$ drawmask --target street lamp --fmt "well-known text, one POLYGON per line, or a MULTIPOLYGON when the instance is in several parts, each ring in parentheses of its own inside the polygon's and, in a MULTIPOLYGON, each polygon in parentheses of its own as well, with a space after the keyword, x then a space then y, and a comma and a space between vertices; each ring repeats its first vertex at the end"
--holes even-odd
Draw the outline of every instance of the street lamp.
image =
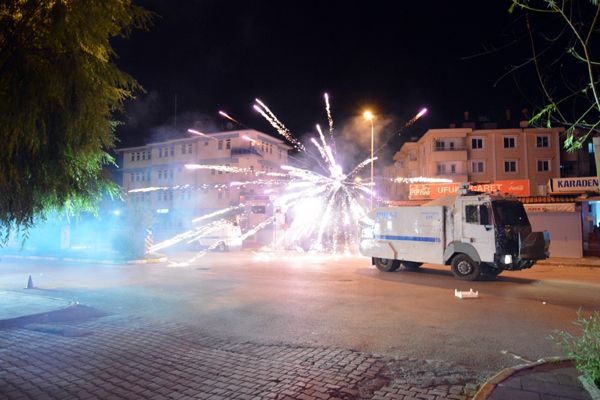
POLYGON ((374 128, 373 121, 374 115, 370 111, 366 111, 363 113, 363 117, 370 122, 371 126, 371 154, 370 159, 371 157, 370 176, 371 187, 370 202, 370 208, 373 209, 373 202, 374 180, 374 159, 373 161, 374 155, 374 128))

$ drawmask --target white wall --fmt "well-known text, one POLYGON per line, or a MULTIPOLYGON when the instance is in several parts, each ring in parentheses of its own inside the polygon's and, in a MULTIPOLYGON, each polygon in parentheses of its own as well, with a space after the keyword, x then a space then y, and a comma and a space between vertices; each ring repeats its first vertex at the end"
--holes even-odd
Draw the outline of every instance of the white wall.
POLYGON ((531 223, 533 231, 540 231, 547 230, 550 234, 550 257, 555 257, 578 258, 583 257, 582 241, 581 218, 579 212, 528 212, 527 214, 531 223))

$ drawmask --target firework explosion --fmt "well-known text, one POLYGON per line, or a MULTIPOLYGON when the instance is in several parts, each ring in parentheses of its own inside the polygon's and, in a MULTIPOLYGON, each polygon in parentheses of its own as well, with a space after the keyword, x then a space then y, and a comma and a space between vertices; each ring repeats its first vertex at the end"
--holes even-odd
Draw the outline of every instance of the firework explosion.
MULTIPOLYGON (((305 154, 313 168, 306 169, 288 165, 281 166, 281 172, 263 173, 264 177, 247 169, 211 165, 189 164, 185 166, 187 170, 208 169, 247 175, 251 180, 231 182, 229 186, 250 185, 269 186, 265 191, 273 196, 274 214, 248 230, 240 237, 241 241, 270 225, 276 225, 276 234, 272 244, 272 249, 295 249, 335 255, 346 255, 355 253, 359 220, 367 218, 366 199, 376 195, 372 183, 364 183, 358 175, 364 168, 374 162, 378 157, 367 158, 345 173, 339 161, 335 145, 334 128, 329 96, 324 94, 329 136, 325 136, 320 126, 316 125, 316 135, 308 140, 312 146, 307 146, 295 137, 263 101, 256 99, 253 107, 277 132, 301 154, 305 154)), ((216 217, 223 218, 227 215, 243 213, 246 205, 241 204, 195 218, 193 222, 206 224, 185 232, 154 246, 151 251, 159 250, 184 241, 192 244, 229 223, 224 219, 212 222, 207 222, 216 217)), ((396 178, 396 183, 431 182, 431 178, 396 178)), ((424 108, 403 127, 410 126, 426 112, 424 108)), ((218 111, 221 116, 244 127, 241 123, 223 111, 218 111)), ((206 253, 210 247, 195 256, 192 260, 174 266, 188 265, 206 253)), ((190 128, 189 133, 208 136, 190 128)), ((143 190, 163 190, 168 189, 160 187, 143 190)), ((245 140, 253 141, 249 136, 245 140)))

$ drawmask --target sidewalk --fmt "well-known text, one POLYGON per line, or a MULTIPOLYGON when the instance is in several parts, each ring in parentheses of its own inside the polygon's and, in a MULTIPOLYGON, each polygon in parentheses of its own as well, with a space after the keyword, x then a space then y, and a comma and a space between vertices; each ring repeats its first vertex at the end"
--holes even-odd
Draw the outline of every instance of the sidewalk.
POLYGON ((27 316, 45 313, 65 308, 71 304, 68 301, 60 298, 49 297, 36 289, 23 289, 12 291, 0 290, 0 321, 19 318, 27 316))
POLYGON ((540 265, 568 266, 569 267, 600 267, 600 257, 592 257, 572 258, 568 258, 552 257, 545 260, 538 261, 537 264, 540 265))
POLYGON ((588 400, 592 398, 583 386, 578 377, 582 374, 577 371, 570 360, 560 359, 553 359, 505 369, 483 385, 474 398, 474 400, 564 400, 588 400))

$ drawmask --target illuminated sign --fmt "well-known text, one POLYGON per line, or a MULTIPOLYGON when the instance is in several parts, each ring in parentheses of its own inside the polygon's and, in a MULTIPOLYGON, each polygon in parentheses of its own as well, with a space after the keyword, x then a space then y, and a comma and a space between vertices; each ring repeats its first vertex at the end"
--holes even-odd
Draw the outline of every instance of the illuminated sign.
POLYGON ((572 178, 554 178, 550 180, 550 193, 574 193, 599 192, 598 183, 597 177, 576 177, 572 178))
MULTIPOLYGON (((459 190, 461 183, 457 182, 451 183, 435 183, 413 184, 409 185, 409 199, 414 200, 435 199, 446 196, 455 195, 459 190)), ((507 193, 516 196, 530 196, 529 184, 529 180, 502 180, 488 183, 474 184, 470 185, 470 190, 481 192, 494 193, 498 192, 503 193, 507 193)))

